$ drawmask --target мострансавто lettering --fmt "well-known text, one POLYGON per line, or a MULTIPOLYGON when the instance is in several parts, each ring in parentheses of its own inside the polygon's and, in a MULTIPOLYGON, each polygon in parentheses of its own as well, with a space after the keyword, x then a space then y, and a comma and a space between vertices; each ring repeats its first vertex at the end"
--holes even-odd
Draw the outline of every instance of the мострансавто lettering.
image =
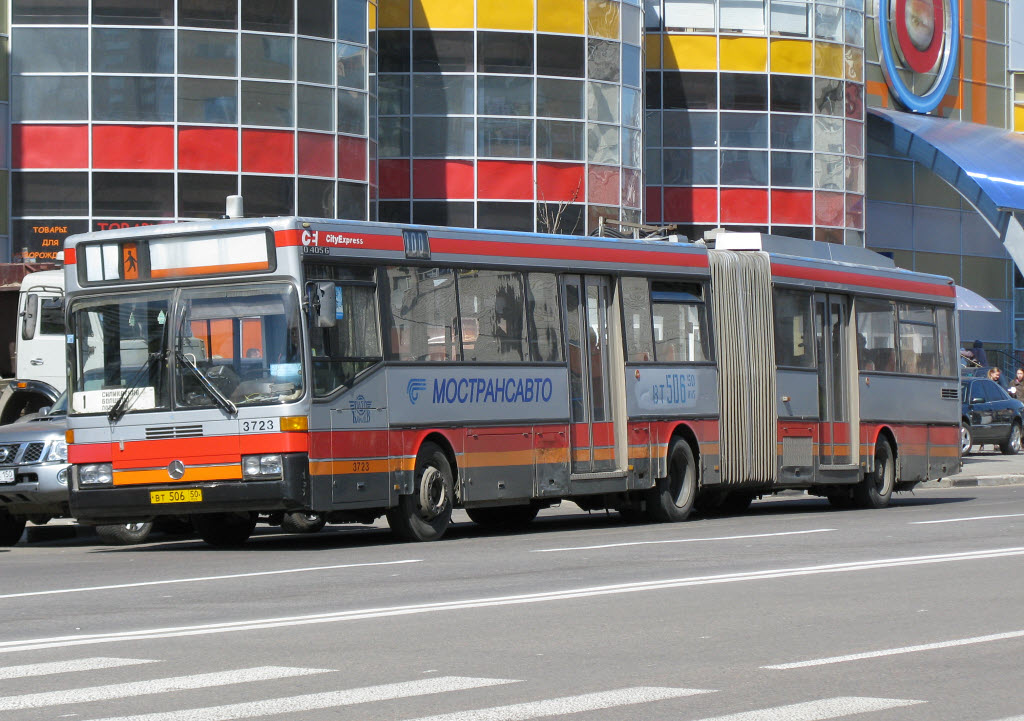
POLYGON ((553 382, 547 378, 507 378, 503 379, 481 378, 449 378, 434 380, 433 393, 433 404, 497 403, 515 403, 550 402, 553 392, 553 382))

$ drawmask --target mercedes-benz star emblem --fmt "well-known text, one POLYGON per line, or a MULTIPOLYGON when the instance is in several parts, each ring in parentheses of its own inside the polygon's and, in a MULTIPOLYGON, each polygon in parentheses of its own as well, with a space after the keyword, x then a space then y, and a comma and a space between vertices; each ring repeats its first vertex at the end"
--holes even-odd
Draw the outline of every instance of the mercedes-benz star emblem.
POLYGON ((174 460, 167 467, 168 474, 172 479, 177 480, 181 479, 184 475, 185 471, 185 466, 181 460, 174 460))

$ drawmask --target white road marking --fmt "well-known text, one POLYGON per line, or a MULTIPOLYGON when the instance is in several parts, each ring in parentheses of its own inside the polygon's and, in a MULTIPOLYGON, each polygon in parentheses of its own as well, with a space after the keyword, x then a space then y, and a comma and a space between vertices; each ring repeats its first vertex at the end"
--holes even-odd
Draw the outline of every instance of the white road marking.
POLYGON ((923 525, 949 523, 1006 518, 1021 517, 1024 513, 1018 513, 1014 514, 1007 514, 983 516, 956 518, 937 520, 911 522, 911 525, 923 525))
POLYGON ((752 539, 831 532, 838 529, 824 528, 799 531, 743 535, 720 537, 675 539, 652 541, 642 541, 614 543, 586 546, 541 549, 537 549, 531 552, 538 553, 547 553, 602 549, 631 546, 690 543, 752 539))
POLYGON ((417 718, 410 721, 519 721, 592 711, 709 693, 714 690, 654 687, 635 687, 552 699, 417 718))
POLYGON ((4 667, 0 667, 0 679, 9 679, 33 677, 83 671, 116 668, 132 665, 157 663, 153 660, 104 657, 96 657, 60 662, 54 662, 4 667))
POLYGON ((514 683, 518 680, 463 677, 440 677, 429 679, 372 686, 346 690, 218 706, 104 719, 97 721, 228 721, 322 709, 479 688, 514 683))
POLYGON ((173 677, 143 681, 20 695, 0 698, 0 711, 28 709, 132 697, 170 692, 286 678, 332 672, 328 669, 299 668, 266 666, 220 672, 173 677))
POLYGON ((1006 718, 998 720, 999 721, 1024 721, 1024 715, 1020 716, 1016 716, 1008 718, 1006 718))
POLYGON ((697 586, 876 570, 908 566, 990 559, 1024 555, 1024 547, 1009 547, 979 551, 895 558, 801 567, 678 578, 590 587, 516 595, 478 598, 388 607, 359 609, 297 616, 268 618, 197 625, 39 638, 0 642, 0 653, 6 653, 82 645, 180 637, 393 617, 448 611, 519 605, 570 600, 631 593, 657 591, 697 586))
POLYGON ((925 702, 917 700, 859 697, 838 697, 816 701, 793 704, 703 719, 699 721, 823 721, 856 714, 881 711, 893 708, 905 707, 925 702))
POLYGON ((776 670, 786 670, 821 666, 860 660, 949 648, 1020 638, 1024 637, 1024 630, 939 642, 853 654, 815 659, 805 661, 765 666, 760 668, 776 670))
POLYGON ((225 575, 170 579, 100 586, 59 589, 4 594, 0 594, 0 600, 36 596, 55 595, 97 591, 116 590, 120 589, 225 580, 265 576, 313 572, 354 568, 421 563, 421 559, 344 564, 316 567, 299 568, 225 575))

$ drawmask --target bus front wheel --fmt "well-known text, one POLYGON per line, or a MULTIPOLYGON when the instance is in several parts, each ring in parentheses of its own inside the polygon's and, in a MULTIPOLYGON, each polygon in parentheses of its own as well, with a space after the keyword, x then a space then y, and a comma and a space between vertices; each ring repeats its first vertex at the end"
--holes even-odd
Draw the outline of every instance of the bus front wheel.
POLYGON ((697 492, 697 473, 692 450, 687 442, 681 439, 673 442, 668 459, 668 473, 666 477, 658 480, 654 488, 650 492, 648 503, 648 510, 652 520, 659 522, 679 522, 687 519, 692 509, 697 492))
POLYGON ((424 443, 417 457, 414 493, 400 496, 397 506, 387 511, 386 516, 392 531, 400 538, 407 541, 436 541, 443 536, 450 522, 454 498, 454 486, 452 469, 447 457, 441 448, 433 443, 424 443))
POLYGON ((242 512, 223 512, 219 513, 197 514, 192 516, 193 526, 200 537, 209 545, 221 547, 241 546, 250 536, 255 528, 258 516, 254 513, 242 512))
POLYGON ((860 508, 876 509, 885 508, 889 503, 891 494, 895 487, 895 460, 893 451, 887 439, 880 438, 876 446, 874 468, 853 490, 853 499, 860 508))

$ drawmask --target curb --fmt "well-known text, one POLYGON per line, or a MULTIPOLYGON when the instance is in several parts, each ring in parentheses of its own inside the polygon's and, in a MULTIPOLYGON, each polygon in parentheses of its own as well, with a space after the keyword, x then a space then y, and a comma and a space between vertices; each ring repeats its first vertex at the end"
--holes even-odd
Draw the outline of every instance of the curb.
POLYGON ((80 538, 95 538, 96 534, 95 527, 91 526, 85 526, 74 523, 53 523, 40 526, 28 525, 19 543, 25 544, 40 543, 59 540, 64 540, 80 538))
POLYGON ((923 482, 918 485, 917 489, 963 487, 980 487, 1001 486, 1024 485, 1024 475, 1000 475, 978 476, 965 476, 959 475, 955 477, 923 482))

